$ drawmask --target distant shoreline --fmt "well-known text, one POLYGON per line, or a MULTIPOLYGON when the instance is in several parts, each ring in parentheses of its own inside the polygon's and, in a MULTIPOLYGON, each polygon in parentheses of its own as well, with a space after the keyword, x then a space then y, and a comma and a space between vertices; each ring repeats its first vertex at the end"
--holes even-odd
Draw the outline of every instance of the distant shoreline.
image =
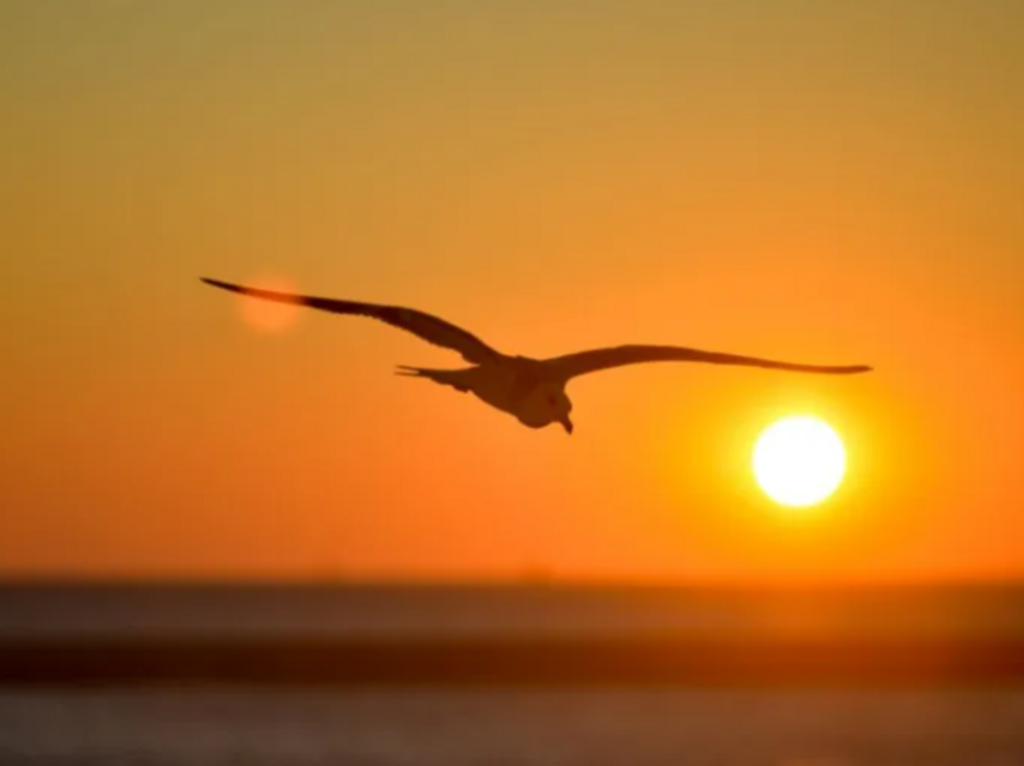
POLYGON ((0 572, 0 591, 27 589, 137 590, 142 589, 171 590, 298 589, 464 590, 548 589, 576 591, 605 590, 615 591, 694 592, 753 594, 837 594, 865 592, 914 592, 980 590, 1024 591, 1024 574, 1002 577, 991 576, 935 578, 857 579, 831 578, 827 581, 769 579, 753 582, 746 580, 709 580, 573 577, 550 570, 526 570, 518 575, 483 577, 366 577, 335 575, 271 578, 214 576, 176 577, 101 575, 93 576, 0 572))
POLYGON ((644 686, 887 686, 1010 685, 1024 688, 1024 589, 1017 583, 799 588, 703 588, 692 586, 543 583, 319 583, 52 583, 0 584, 0 686, 90 686, 232 684, 353 688, 368 686, 492 687, 637 685, 644 686))
POLYGON ((493 638, 426 640, 221 639, 183 640, 158 637, 0 640, 0 687, 88 687, 235 685, 355 688, 410 686, 449 687, 551 687, 638 686, 754 687, 819 686, 867 687, 1024 686, 1024 640, 979 640, 939 641, 879 640, 824 641, 729 637, 717 640, 654 636, 609 639, 493 638))

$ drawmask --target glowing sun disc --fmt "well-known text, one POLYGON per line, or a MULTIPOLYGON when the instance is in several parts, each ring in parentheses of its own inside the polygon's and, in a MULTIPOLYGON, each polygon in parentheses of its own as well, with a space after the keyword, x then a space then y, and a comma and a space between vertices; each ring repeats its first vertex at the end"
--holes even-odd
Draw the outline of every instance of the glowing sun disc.
POLYGON ((769 426, 758 439, 753 452, 753 470, 759 486, 774 502, 791 507, 806 507, 822 502, 834 493, 843 479, 846 467, 846 454, 842 440, 833 428, 817 418, 801 416, 782 419, 769 426))

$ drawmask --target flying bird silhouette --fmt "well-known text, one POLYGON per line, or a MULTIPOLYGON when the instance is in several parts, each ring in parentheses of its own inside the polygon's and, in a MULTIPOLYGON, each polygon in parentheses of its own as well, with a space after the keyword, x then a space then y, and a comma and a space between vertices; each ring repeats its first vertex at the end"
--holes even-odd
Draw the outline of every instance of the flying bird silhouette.
POLYGON ((871 371, 871 367, 863 365, 832 366, 794 363, 682 347, 658 345, 628 345, 590 350, 544 359, 507 355, 496 350, 471 333, 436 316, 410 308, 286 293, 243 286, 203 277, 202 281, 215 287, 256 298, 302 306, 338 314, 370 317, 407 331, 432 344, 456 351, 473 366, 461 369, 433 369, 399 365, 396 374, 426 378, 462 392, 471 392, 484 402, 515 417, 526 427, 541 428, 557 422, 571 435, 574 426, 570 416, 573 406, 566 393, 566 384, 576 376, 620 366, 647 362, 674 361, 746 366, 805 373, 851 374, 871 371))

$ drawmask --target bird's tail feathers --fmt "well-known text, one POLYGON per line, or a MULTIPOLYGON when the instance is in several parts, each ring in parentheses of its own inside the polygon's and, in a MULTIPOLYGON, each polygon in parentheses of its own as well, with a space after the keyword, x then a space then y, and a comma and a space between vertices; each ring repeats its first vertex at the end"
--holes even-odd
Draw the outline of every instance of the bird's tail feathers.
POLYGON ((422 377, 429 371, 426 369, 401 365, 397 365, 394 373, 401 376, 422 377))
POLYGON ((445 370, 414 367, 402 365, 398 365, 395 370, 395 374, 403 376, 418 377, 424 377, 438 384, 451 386, 461 391, 467 390, 459 376, 459 370, 445 370))

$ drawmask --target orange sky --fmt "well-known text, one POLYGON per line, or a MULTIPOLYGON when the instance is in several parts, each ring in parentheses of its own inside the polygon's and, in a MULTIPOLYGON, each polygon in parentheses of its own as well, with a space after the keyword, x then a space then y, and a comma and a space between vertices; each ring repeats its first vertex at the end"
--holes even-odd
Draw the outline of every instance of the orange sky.
POLYGON ((751 581, 978 577, 1024 575, 1024 216, 1023 6, 1013 0, 880 0, 824 4, 808 0, 417 2, 207 1, 48 3, 20 0, 0 6, 0 566, 3 573, 177 576, 511 576, 538 566, 562 576, 751 581), (572 383, 576 432, 533 431, 465 396, 390 374, 394 363, 459 366, 458 357, 369 321, 303 313, 286 333, 258 333, 241 321, 233 297, 202 287, 199 274, 239 281, 274 274, 314 293, 416 306, 463 324, 500 349, 539 356, 622 342, 672 343, 813 362, 875 364, 877 374, 843 380, 669 364, 602 373, 572 383), (850 477, 834 500, 803 516, 776 508, 754 488, 748 458, 756 433, 774 417, 810 410, 840 429, 849 449, 850 477))

